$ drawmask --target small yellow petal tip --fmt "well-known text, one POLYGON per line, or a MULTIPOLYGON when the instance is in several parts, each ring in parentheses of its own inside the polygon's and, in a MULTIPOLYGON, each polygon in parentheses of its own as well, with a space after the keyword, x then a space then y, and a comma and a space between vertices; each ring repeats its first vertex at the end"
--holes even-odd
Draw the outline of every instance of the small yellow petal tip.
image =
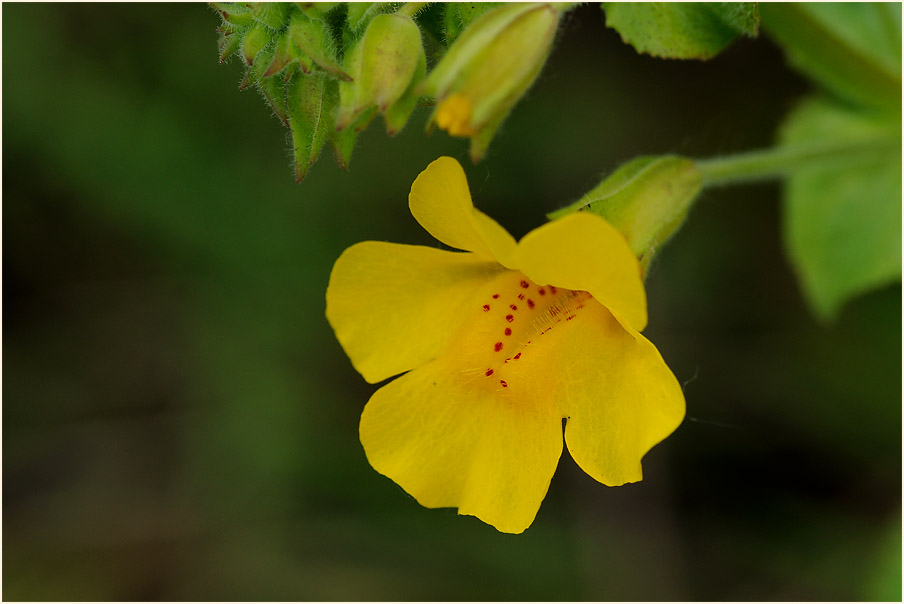
POLYGON ((453 136, 466 137, 474 136, 475 132, 470 123, 472 116, 472 105, 469 99, 465 96, 461 94, 453 94, 442 100, 437 109, 436 118, 436 122, 439 127, 453 136))

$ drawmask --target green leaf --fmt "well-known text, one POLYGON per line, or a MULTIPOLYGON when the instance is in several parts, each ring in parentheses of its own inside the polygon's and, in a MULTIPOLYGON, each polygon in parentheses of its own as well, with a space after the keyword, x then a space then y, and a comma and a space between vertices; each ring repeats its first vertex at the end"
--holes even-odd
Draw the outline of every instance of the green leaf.
POLYGON ((605 12, 607 26, 617 30, 624 41, 632 46, 639 52, 662 58, 691 59, 708 59, 719 53, 735 38, 740 35, 755 37, 758 32, 759 17, 756 3, 751 2, 735 3, 662 3, 606 2, 601 4, 605 12))
POLYGON ((646 268, 655 253, 681 226, 689 209, 702 187, 702 176, 691 159, 678 156, 641 156, 624 164, 576 202, 566 207, 549 214, 549 219, 555 219, 575 211, 588 211, 603 217, 622 232, 634 252, 646 268))
POLYGON ((760 5, 764 29, 784 47, 792 64, 834 94, 857 105, 887 109, 900 114, 901 100, 901 4, 850 3, 764 3, 760 5))
POLYGON ((899 121, 856 110, 822 98, 814 98, 801 105, 787 118, 781 138, 784 145, 828 145, 843 142, 863 151, 836 161, 798 170, 786 181, 784 226, 786 246, 806 296, 814 312, 823 319, 832 319, 845 302, 854 296, 900 279, 902 238, 901 229, 901 125, 899 121))

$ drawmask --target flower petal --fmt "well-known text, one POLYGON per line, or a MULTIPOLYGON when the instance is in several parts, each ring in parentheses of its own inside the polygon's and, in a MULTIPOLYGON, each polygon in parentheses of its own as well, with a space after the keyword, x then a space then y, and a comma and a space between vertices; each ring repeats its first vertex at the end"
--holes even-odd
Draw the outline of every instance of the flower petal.
POLYGON ((563 448, 560 416, 548 400, 512 396, 494 379, 487 379, 482 371, 476 375, 465 375, 450 365, 450 358, 443 358, 408 373, 378 390, 366 405, 360 422, 360 437, 369 461, 377 471, 393 480, 426 507, 458 507, 459 514, 475 516, 503 532, 520 533, 532 523, 548 488, 563 448))
POLYGON ((545 381, 556 386, 550 391, 562 416, 566 417, 565 440, 572 457, 581 468, 598 481, 611 486, 642 480, 641 458, 656 444, 663 440, 679 426, 685 414, 684 396, 676 379, 653 344, 637 332, 626 330, 605 307, 591 299, 586 301, 572 320, 558 324, 533 344, 541 344, 522 357, 519 369, 533 376, 538 384, 545 381))
POLYGON ((473 254, 444 251, 425 247, 378 242, 362 242, 347 249, 335 263, 326 295, 326 316, 343 348, 356 368, 368 382, 375 383, 418 366, 436 357, 446 349, 452 337, 472 314, 464 309, 469 304, 474 304, 478 289, 504 270, 497 263, 485 261, 473 254))
POLYGON ((499 224, 473 206, 465 174, 459 163, 451 157, 440 157, 429 165, 417 178, 412 186, 409 198, 410 211, 417 221, 438 240, 452 247, 473 252, 486 259, 495 259, 506 267, 512 268, 512 255, 516 244, 513 237, 499 224))
POLYGON ((647 323, 646 299, 639 264, 621 233, 600 217, 585 213, 575 213, 543 225, 528 233, 518 244, 515 261, 518 268, 535 282, 563 288, 588 291, 628 327, 640 331, 647 323))

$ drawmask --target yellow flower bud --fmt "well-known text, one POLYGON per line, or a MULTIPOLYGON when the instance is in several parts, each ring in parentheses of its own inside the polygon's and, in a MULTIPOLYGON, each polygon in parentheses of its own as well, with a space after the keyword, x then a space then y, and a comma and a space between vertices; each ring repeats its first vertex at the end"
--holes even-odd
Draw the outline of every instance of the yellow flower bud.
POLYGON ((437 108, 431 121, 454 136, 472 137, 471 156, 476 161, 482 157, 492 136, 511 109, 535 80, 547 58, 560 20, 561 10, 555 5, 544 3, 506 4, 487 12, 476 20, 458 37, 444 57, 424 82, 422 93, 437 98, 437 108))

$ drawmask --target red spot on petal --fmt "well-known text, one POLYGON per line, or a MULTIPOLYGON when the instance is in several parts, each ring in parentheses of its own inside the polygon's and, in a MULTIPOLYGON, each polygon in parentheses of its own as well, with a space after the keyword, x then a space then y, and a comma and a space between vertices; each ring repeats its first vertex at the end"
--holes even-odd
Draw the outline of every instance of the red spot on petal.
POLYGON ((487 377, 491 376, 494 372, 495 371, 491 368, 485 372, 485 374, 487 377))
POLYGON ((541 287, 538 291, 540 295, 545 295, 546 293, 545 289, 541 287))
POLYGON ((497 299, 499 298, 499 294, 497 293, 492 296, 493 299, 497 299))
POLYGON ((571 320, 574 318, 575 318, 576 315, 571 315, 567 317, 566 320, 570 321, 571 320))
POLYGON ((507 387, 507 382, 506 384, 505 380, 500 380, 500 382, 501 386, 505 388, 507 387))
POLYGON ((509 314, 505 317, 508 322, 512 322, 514 317, 510 314, 509 314))
POLYGON ((521 354, 519 351, 513 358, 514 360, 518 360, 521 356, 521 354))
POLYGON ((484 304, 483 307, 482 307, 485 312, 490 310, 490 306, 488 304, 484 304))
POLYGON ((553 286, 549 286, 550 291, 553 295, 557 294, 557 289, 553 286))
POLYGON ((494 346, 494 350, 497 352, 501 350, 503 347, 503 343, 501 342, 496 342, 494 346))
POLYGON ((512 304, 511 303, 510 307, 513 311, 517 311, 518 307, 516 305, 512 304))
POLYGON ((527 302, 528 307, 531 309, 533 309, 535 305, 534 301, 530 299, 528 299, 527 302))
POLYGON ((525 296, 523 295, 525 294, 519 293, 517 297, 520 300, 524 300, 525 296))
POLYGON ((529 288, 529 284, 527 281, 523 280, 520 283, 520 284, 522 288, 529 288))
POLYGON ((512 332, 511 328, 506 328, 504 333, 505 333, 506 336, 510 336, 512 332))

